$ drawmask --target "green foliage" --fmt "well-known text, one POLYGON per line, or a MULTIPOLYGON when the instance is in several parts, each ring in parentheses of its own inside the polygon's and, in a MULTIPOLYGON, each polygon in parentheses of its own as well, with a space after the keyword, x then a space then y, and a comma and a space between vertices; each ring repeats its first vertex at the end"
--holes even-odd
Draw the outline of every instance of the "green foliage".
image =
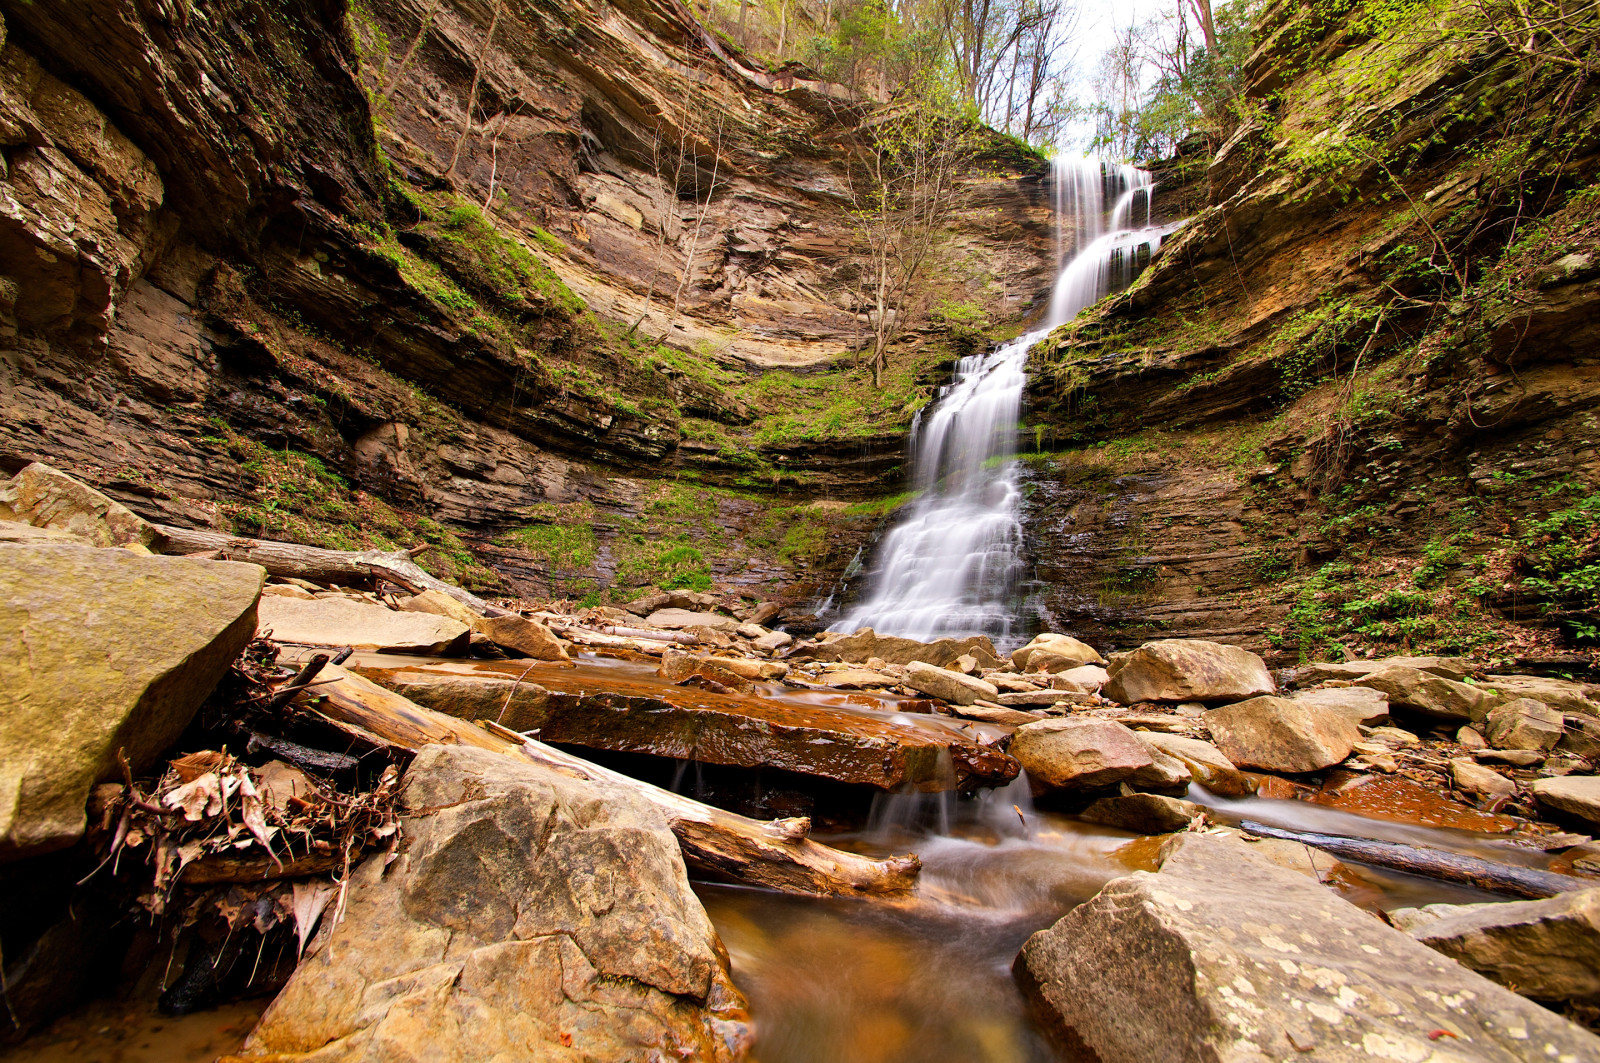
POLYGON ((598 543, 593 524, 593 506, 586 502, 562 505, 543 503, 530 508, 525 514, 535 523, 503 533, 498 540, 502 545, 519 547, 533 559, 549 565, 551 569, 572 572, 590 569, 598 557, 598 543))
POLYGON ((1521 589, 1545 600, 1545 608, 1575 639, 1594 642, 1593 631, 1600 616, 1600 494, 1589 494, 1574 505, 1554 512, 1528 526, 1518 540, 1513 570, 1521 577, 1521 589))

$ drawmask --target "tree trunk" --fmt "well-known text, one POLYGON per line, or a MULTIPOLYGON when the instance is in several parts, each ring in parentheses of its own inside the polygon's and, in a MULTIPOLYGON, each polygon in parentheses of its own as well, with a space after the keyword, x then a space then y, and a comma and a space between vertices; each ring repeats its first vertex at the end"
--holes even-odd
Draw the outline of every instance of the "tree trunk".
POLYGON ((837 896, 898 894, 912 889, 921 865, 914 854, 877 861, 808 840, 809 821, 802 818, 762 822, 716 808, 620 774, 490 723, 480 727, 422 707, 338 666, 328 666, 322 675, 342 681, 316 689, 323 699, 316 710, 336 723, 364 731, 391 745, 414 751, 430 743, 465 744, 521 757, 564 774, 628 789, 659 809, 679 842, 687 863, 718 878, 798 894, 837 896))

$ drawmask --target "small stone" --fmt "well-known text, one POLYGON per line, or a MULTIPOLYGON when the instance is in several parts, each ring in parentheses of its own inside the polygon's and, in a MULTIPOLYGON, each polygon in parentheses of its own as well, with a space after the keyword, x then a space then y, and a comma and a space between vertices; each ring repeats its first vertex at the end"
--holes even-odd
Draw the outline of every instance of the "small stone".
POLYGON ((1468 751, 1481 750, 1487 747, 1487 743, 1481 733, 1470 726, 1463 726, 1456 732, 1456 742, 1468 751))
POLYGON ((766 628, 757 624, 745 623, 736 628, 736 633, 742 637, 754 641, 763 638, 770 633, 766 628))
POLYGON ((264 587, 261 594, 265 597, 283 597, 304 600, 315 600, 317 596, 299 587, 286 584, 276 584, 264 587))
POLYGON ((1511 797, 1516 791, 1515 783, 1496 772, 1480 765, 1470 758, 1460 757, 1449 760, 1452 779, 1457 788, 1469 794, 1492 801, 1511 797))
POLYGON ((1518 767, 1528 767, 1539 764, 1544 760, 1544 756, 1536 751, 1520 750, 1497 750, 1488 748, 1472 752, 1473 758, 1480 762, 1505 764, 1518 767))
POLYGON ((1420 737, 1410 731, 1390 726, 1379 726, 1371 729, 1368 733, 1370 738, 1381 741, 1390 746, 1409 747, 1419 745, 1422 741, 1420 737))
POLYGON ((978 675, 981 670, 976 658, 971 655, 962 655, 953 662, 949 669, 969 675, 978 675))
POLYGON ((481 619, 479 615, 450 595, 434 588, 400 602, 399 606, 402 611, 429 614, 448 617, 472 627, 481 619))
POLYGON ((774 631, 753 641, 753 645, 758 649, 769 654, 775 652, 793 643, 793 638, 788 632, 774 631))

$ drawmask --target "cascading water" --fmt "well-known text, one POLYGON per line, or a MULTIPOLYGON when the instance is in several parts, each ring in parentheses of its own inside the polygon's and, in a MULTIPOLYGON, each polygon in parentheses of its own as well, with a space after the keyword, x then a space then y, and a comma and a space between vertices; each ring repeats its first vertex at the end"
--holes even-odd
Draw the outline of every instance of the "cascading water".
POLYGON ((1151 199, 1155 186, 1145 171, 1092 159, 1058 160, 1055 179, 1059 274, 1044 325, 985 354, 962 359, 936 405, 914 422, 910 445, 916 498, 902 520, 886 535, 867 596, 830 626, 844 632, 868 625, 881 633, 927 640, 946 635, 986 634, 1006 642, 1017 622, 1016 589, 1024 565, 1019 507, 1021 496, 1014 461, 1028 350, 1052 329, 1108 293, 1131 283, 1167 230, 1151 224, 1151 199))

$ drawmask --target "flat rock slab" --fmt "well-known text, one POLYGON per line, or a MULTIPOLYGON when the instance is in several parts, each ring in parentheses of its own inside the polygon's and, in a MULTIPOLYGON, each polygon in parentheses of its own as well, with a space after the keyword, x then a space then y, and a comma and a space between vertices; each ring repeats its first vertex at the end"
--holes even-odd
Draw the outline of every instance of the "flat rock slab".
POLYGON ((398 611, 341 598, 322 598, 310 601, 283 597, 263 597, 258 619, 260 632, 282 642, 318 646, 350 646, 356 649, 383 653, 436 655, 464 652, 470 634, 467 625, 451 618, 428 613, 398 611))
POLYGON ((140 555, 118 548, 22 544, 0 546, 0 861, 67 845, 83 834, 87 794, 94 783, 121 777, 115 754, 123 748, 136 772, 146 770, 179 736, 256 629, 256 605, 266 574, 256 565, 140 555))
POLYGON ((712 612, 700 612, 677 608, 663 608, 650 613, 645 622, 648 627, 663 630, 679 630, 695 627, 707 627, 712 629, 731 633, 736 631, 741 624, 737 619, 712 612))
POLYGON ((1489 675, 1484 679, 1482 686, 1494 692, 1492 696, 1502 701, 1527 697, 1565 713, 1590 716, 1600 716, 1600 685, 1582 683, 1545 677, 1489 675))
POLYGON ((1583 777, 1567 776, 1535 780, 1531 786, 1536 800, 1543 807, 1576 816, 1595 824, 1600 824, 1600 777, 1593 776, 1583 777))
POLYGON ((1472 672, 1472 662, 1465 658, 1430 656, 1402 656, 1340 663, 1319 663, 1308 666, 1299 673, 1303 682, 1314 683, 1329 680, 1356 680, 1391 666, 1399 666, 1417 669, 1459 682, 1472 672))
POLYGON ((1311 1059, 1327 1063, 1410 1061, 1417 1063, 1524 1063, 1532 1059, 1582 1063, 1600 1057, 1600 1038, 1444 957, 1339 897, 1310 878, 1277 866, 1234 838, 1189 833, 1168 846, 1160 873, 1141 872, 1111 881, 1098 895, 1027 941, 1016 964, 1018 979, 1041 1006, 1073 1031, 1105 1063, 1251 1063, 1311 1059))
POLYGON ((542 741, 751 768, 767 767, 888 790, 909 786, 926 792, 1004 783, 1017 775, 1018 763, 1003 752, 975 743, 946 725, 903 723, 870 714, 789 704, 768 699, 642 681, 620 676, 597 684, 558 667, 541 668, 536 676, 523 676, 527 666, 512 662, 462 662, 380 668, 365 664, 356 669, 367 678, 430 708, 466 719, 495 719, 520 731, 537 730, 542 741))
POLYGON ((375 855, 354 871, 344 918, 335 925, 330 908, 302 963, 246 1042, 243 1055, 324 1063, 424 1059, 444 1063, 475 1063, 482 1060, 630 1060, 690 1058, 720 1063, 745 1060, 752 1039, 715 930, 689 885, 677 841, 656 809, 622 788, 574 778, 488 750, 436 745, 423 747, 408 771, 402 793, 404 847, 391 858, 375 855))
POLYGON ((1367 687, 1353 686, 1349 687, 1328 687, 1297 691, 1289 696, 1293 700, 1336 711, 1346 716, 1356 725, 1372 725, 1387 722, 1390 717, 1388 700, 1381 691, 1367 687))
POLYGON ((864 663, 875 657, 888 664, 908 665, 918 661, 940 667, 947 667, 963 656, 971 656, 983 667, 995 667, 1000 662, 989 639, 984 636, 975 636, 959 640, 947 638, 925 643, 907 638, 878 635, 869 628, 863 628, 850 635, 801 649, 795 656, 824 661, 840 661, 852 663, 864 663))

